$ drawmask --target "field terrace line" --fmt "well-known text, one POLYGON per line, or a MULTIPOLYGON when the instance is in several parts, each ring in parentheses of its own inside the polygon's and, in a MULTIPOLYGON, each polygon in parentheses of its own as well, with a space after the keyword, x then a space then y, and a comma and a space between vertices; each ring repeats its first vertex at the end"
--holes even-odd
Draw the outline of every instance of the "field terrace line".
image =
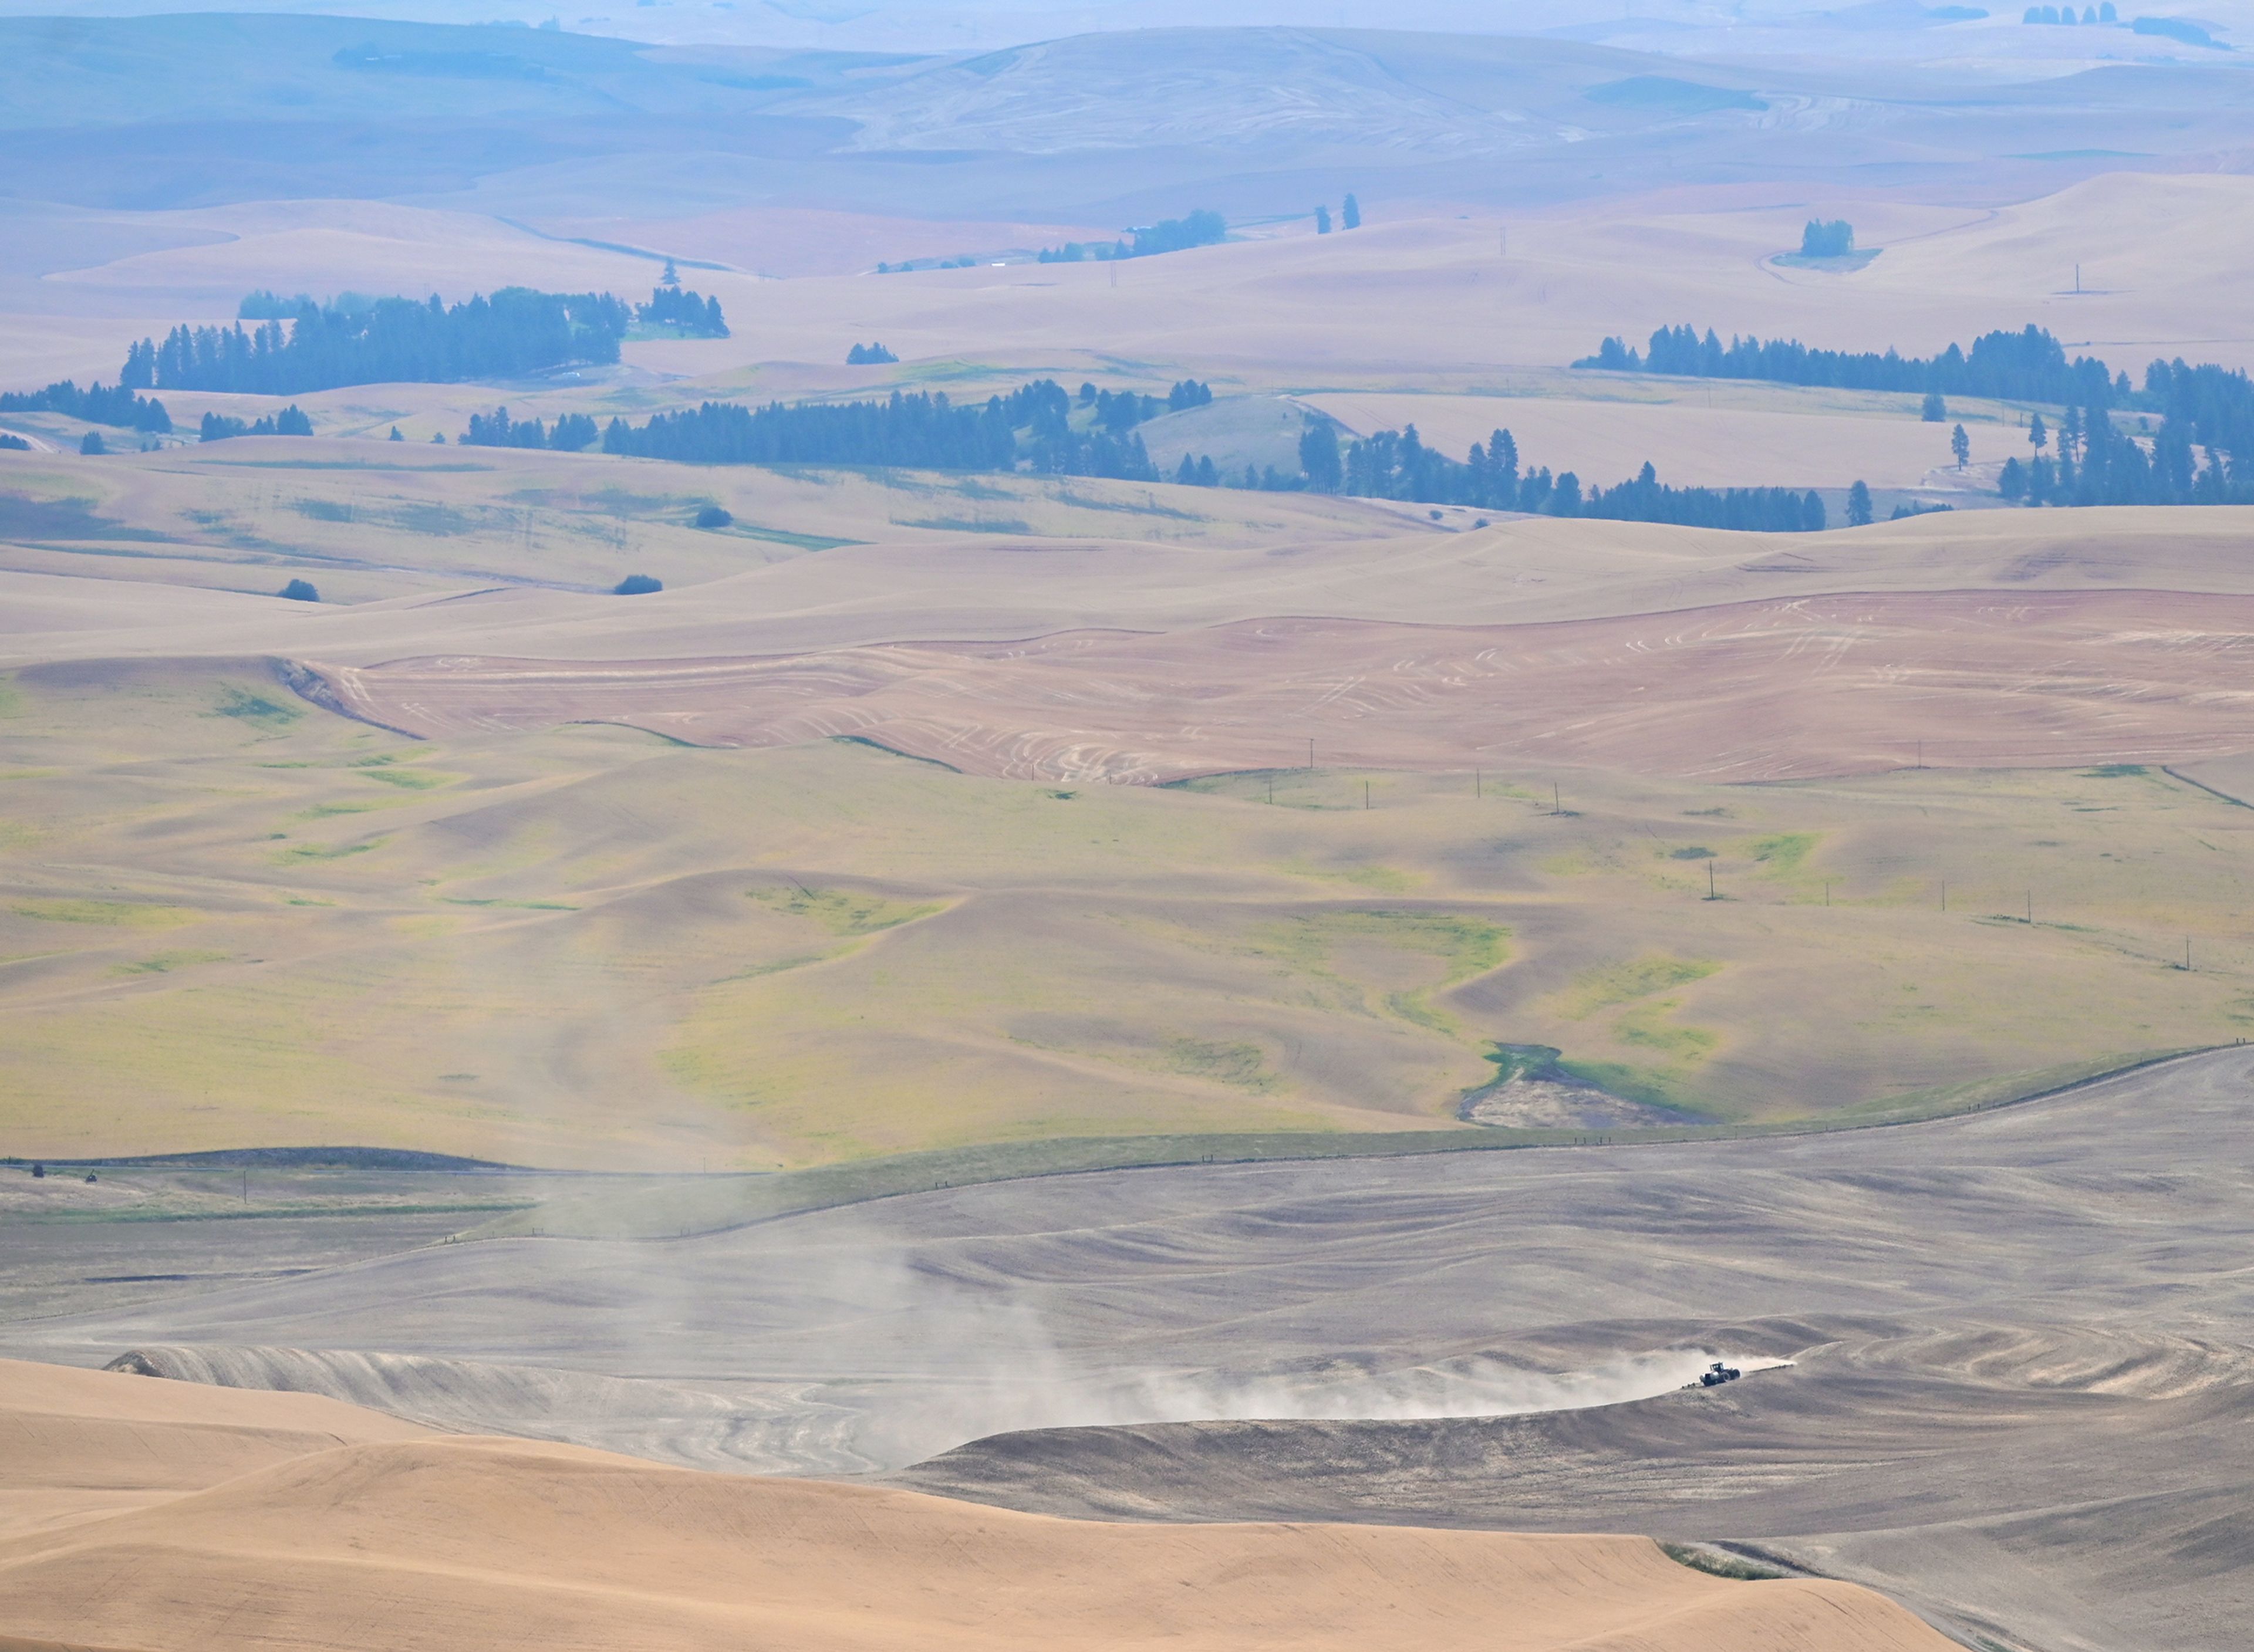
POLYGON ((1843 593, 1590 620, 1456 627, 1318 618, 1266 619, 1149 634, 1077 630, 1012 642, 900 642, 750 657, 577 662, 452 654, 357 667, 303 662, 346 713, 427 738, 536 730, 569 723, 613 722, 710 746, 770 746, 851 736, 974 774, 1020 780, 1158 783, 1220 772, 1298 766, 1312 735, 1326 766, 1435 771, 1538 760, 1705 780, 1779 780, 1876 773, 1908 766, 2003 767, 2194 760, 2254 747, 2254 598, 2148 592, 1843 593))

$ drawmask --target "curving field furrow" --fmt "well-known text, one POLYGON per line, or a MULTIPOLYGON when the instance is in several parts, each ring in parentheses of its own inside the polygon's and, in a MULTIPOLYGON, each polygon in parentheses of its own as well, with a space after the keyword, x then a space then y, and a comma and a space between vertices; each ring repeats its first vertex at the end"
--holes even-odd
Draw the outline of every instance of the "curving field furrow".
POLYGON ((1298 766, 1312 738, 1321 764, 1438 771, 1536 760, 1691 779, 1763 780, 1872 773, 1906 766, 1994 767, 2194 760, 2254 746, 2254 598, 2138 592, 2026 594, 2004 600, 1983 592, 1858 594, 1735 605, 1677 613, 1514 626, 1430 627, 1343 620, 1275 619, 1151 634, 1073 633, 1003 644, 897 643, 757 658, 578 662, 460 656, 314 668, 356 716, 428 737, 605 721, 643 727, 698 745, 760 747, 848 734, 978 774, 1036 780, 1162 782, 1213 772, 1298 766))

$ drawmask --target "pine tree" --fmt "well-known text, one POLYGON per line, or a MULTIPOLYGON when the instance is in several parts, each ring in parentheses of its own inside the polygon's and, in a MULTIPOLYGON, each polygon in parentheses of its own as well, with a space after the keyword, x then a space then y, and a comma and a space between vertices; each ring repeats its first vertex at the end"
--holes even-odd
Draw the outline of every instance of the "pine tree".
POLYGON ((1317 234, 1326 235, 1332 233, 1333 228, 1331 217, 1327 206, 1319 205, 1315 210, 1317 234))
POLYGON ((1846 510, 1847 526, 1858 527, 1869 525, 1873 521, 1873 507, 1869 489, 1864 480, 1858 480, 1852 485, 1847 497, 1846 510))
POLYGON ((1310 490, 1321 493, 1337 493, 1343 481, 1342 458, 1334 426, 1326 422, 1311 424, 1301 435, 1298 446, 1301 468, 1310 490))
POLYGON ((1956 460, 1956 467, 1961 471, 1965 468, 1969 461, 1970 440, 1964 426, 1960 423, 1955 426, 1951 438, 1951 450, 1956 460))
POLYGON ((1341 222, 1344 229, 1350 230, 1360 228, 1362 221, 1362 217, 1356 197, 1350 192, 1346 196, 1342 206, 1341 222))
POLYGON ((670 288, 678 288, 681 284, 674 259, 669 256, 665 259, 663 272, 661 282, 661 285, 670 288))
POLYGON ((1944 422, 1948 416, 1945 401, 1939 390, 1928 390, 1924 398, 1922 410, 1922 416, 1924 422, 1934 423, 1944 422))
POLYGON ((2048 443, 2048 432, 2040 414, 2036 412, 2032 417, 2028 430, 2028 441, 2040 456, 2048 443))
POLYGON ((100 432, 90 430, 83 437, 80 450, 80 454, 86 456, 103 455, 108 452, 106 443, 100 432))

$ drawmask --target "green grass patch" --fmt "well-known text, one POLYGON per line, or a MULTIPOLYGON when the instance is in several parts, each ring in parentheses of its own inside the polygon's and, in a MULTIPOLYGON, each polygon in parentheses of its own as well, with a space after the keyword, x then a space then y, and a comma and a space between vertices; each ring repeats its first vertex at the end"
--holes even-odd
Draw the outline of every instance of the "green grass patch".
POLYGON ((320 803, 297 812, 293 818, 300 820, 317 820, 343 816, 353 816, 397 807, 397 803, 378 801, 320 803))
POLYGON ((808 552, 816 552, 870 542, 850 538, 829 536, 757 526, 739 522, 724 531, 729 535, 777 544, 808 552))
POLYGON ((566 903, 552 901, 510 900, 497 898, 472 898, 442 896, 438 899, 444 903, 468 906, 537 911, 578 911, 580 907, 566 903))
POLYGON ((895 519, 893 525, 937 531, 1014 536, 1031 535, 1034 530, 1030 523, 1018 519, 972 519, 948 517, 934 517, 924 519, 895 519))
POLYGON ((463 777, 401 767, 356 766, 361 778, 402 789, 423 790, 432 789, 456 782, 463 777))
POLYGON ((1572 1018, 1584 1018, 1606 1008, 1629 1004, 1707 977, 1720 970, 1716 961, 1684 959, 1656 955, 1645 958, 1592 969, 1576 976, 1565 997, 1563 1012, 1572 1018))
POLYGON ((299 720, 304 713, 300 706, 233 684, 223 684, 213 714, 273 728, 284 727, 299 720))
POLYGON ((15 902, 10 908, 18 915, 47 921, 137 929, 172 928, 197 920, 205 914, 190 908, 147 903, 109 901, 88 899, 44 899, 15 902))
POLYGON ((1260 1093, 1269 1093, 1281 1087, 1281 1077, 1267 1070, 1265 1051, 1250 1042, 1223 1042, 1184 1037, 1171 1039, 1163 1047, 1162 1064, 1172 1072, 1260 1093))
POLYGON ((910 903, 879 896, 830 889, 815 889, 794 884, 782 886, 746 890, 746 897, 775 911, 806 919, 840 936, 863 935, 894 928, 942 911, 942 903, 910 903))
POLYGON ((1782 833, 1757 839, 1749 847, 1750 857, 1774 876, 1791 876, 1802 871, 1804 862, 1820 840, 1819 835, 1813 833, 1782 833))
POLYGON ((337 845, 300 844, 278 852, 273 858, 277 864, 297 864, 308 862, 338 860, 369 852, 388 841, 388 837, 379 837, 354 843, 337 845))
POLYGON ((1669 858, 1677 861, 1691 861, 1718 858, 1715 851, 1703 846, 1689 846, 1669 851, 1669 858))
POLYGON ((1351 864, 1340 866, 1319 866, 1303 861, 1288 863, 1281 869, 1293 875, 1328 882, 1341 882, 1376 892, 1392 894, 1405 893, 1414 887, 1417 881, 1410 873, 1374 863, 1351 864))
POLYGON ((134 962, 115 966, 111 973, 126 976, 170 973, 174 970, 200 964, 229 961, 233 955, 216 951, 180 950, 163 953, 134 962))
POLYGON ((1670 1558, 1686 1567, 1719 1578, 1744 1581, 1775 1580, 1791 1574, 1725 1550, 1698 1545, 1661 1542, 1658 1545, 1670 1558))
POLYGON ((752 965, 718 979, 715 985, 763 977, 822 962, 844 955, 847 948, 824 952, 797 955, 781 959, 752 965))

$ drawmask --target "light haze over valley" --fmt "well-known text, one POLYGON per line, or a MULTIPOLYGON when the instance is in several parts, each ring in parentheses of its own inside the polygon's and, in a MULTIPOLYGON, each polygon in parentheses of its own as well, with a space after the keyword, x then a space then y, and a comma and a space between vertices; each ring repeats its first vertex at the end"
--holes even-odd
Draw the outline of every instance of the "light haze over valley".
POLYGON ((2254 7, 1222 0, 672 0, 162 6, 0 0, 0 1652, 703 1648, 1611 1652, 2218 1652, 2254 1614, 2254 1314, 2244 1263, 2254 1149, 2254 7))

